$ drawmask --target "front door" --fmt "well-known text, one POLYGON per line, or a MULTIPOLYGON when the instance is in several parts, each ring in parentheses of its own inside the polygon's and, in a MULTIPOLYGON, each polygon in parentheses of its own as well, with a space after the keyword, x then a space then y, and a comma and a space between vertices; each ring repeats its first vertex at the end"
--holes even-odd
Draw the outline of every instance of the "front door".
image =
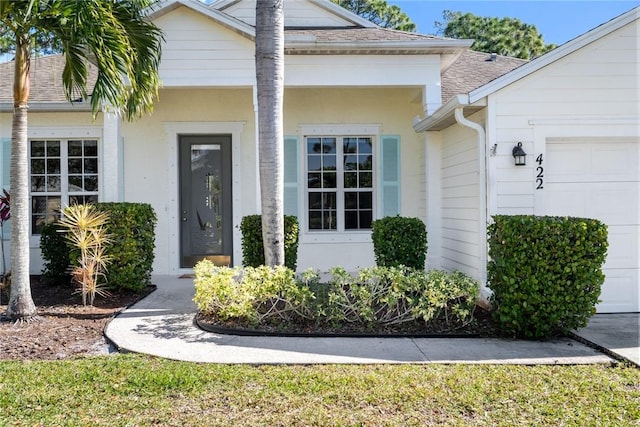
POLYGON ((231 155, 231 135, 183 135, 179 137, 180 171, 181 268, 189 268, 202 259, 209 259, 219 265, 230 265, 232 253, 231 155))

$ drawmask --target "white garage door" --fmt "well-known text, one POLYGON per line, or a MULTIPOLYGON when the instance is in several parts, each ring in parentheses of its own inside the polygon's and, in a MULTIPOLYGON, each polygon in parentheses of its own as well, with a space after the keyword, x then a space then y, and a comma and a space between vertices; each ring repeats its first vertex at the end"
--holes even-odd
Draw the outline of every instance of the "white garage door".
POLYGON ((604 271, 606 277, 601 296, 602 303, 597 306, 598 312, 640 312, 640 140, 615 138, 608 140, 578 140, 556 139, 547 141, 544 195, 545 199, 545 211, 547 215, 561 215, 597 218, 608 225, 609 245, 604 271))

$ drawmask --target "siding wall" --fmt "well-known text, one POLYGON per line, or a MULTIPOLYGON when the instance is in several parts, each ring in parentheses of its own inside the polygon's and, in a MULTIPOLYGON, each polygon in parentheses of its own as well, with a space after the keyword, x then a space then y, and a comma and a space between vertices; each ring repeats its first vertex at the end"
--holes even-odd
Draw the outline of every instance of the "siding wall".
POLYGON ((488 110, 493 114, 488 121, 489 145, 497 144, 496 156, 490 158, 490 181, 495 183, 495 196, 490 202, 490 214, 538 214, 535 185, 535 158, 542 153, 544 158, 546 138, 574 136, 586 137, 593 136, 633 136, 631 123, 636 120, 635 135, 637 137, 637 123, 640 106, 638 76, 640 72, 638 63, 639 29, 636 21, 596 41, 490 96, 488 110), (527 167, 514 167, 511 151, 517 141, 523 141, 523 148, 527 154, 527 167))
MULTIPOLYGON (((458 270, 476 278, 480 278, 480 215, 478 153, 477 135, 474 131, 456 124, 441 132, 441 238, 441 267, 448 270, 458 270)), ((478 122, 482 120, 481 114, 472 115, 471 120, 478 122)))
MULTIPOLYGON (((302 27, 306 26, 329 27, 336 27, 353 25, 353 23, 343 19, 308 1, 295 0, 293 1, 289 0, 284 2, 285 27, 302 27)), ((239 2, 225 9, 224 12, 245 22, 255 26, 255 14, 256 4, 255 0, 248 0, 239 2)))

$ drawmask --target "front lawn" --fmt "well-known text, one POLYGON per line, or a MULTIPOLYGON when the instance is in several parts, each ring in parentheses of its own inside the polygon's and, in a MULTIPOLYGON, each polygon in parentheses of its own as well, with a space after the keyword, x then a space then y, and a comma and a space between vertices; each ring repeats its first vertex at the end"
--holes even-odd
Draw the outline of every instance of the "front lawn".
POLYGON ((137 355, 116 356, 64 361, 0 362, 0 425, 20 426, 93 425, 159 425, 168 426, 233 425, 252 426, 331 425, 394 426, 417 425, 610 425, 614 426, 636 425, 640 415, 640 370, 628 367, 615 367, 599 365, 573 366, 370 365, 282 366, 211 365, 171 361, 137 355))

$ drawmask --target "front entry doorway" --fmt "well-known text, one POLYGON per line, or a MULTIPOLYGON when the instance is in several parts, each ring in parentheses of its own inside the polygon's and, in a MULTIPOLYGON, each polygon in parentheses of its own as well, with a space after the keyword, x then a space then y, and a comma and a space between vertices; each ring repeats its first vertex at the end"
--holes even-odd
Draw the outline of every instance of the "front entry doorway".
POLYGON ((233 252, 232 241, 233 237, 231 183, 231 135, 180 135, 179 140, 180 174, 180 205, 181 257, 180 264, 181 268, 192 268, 199 260, 208 259, 219 265, 231 265, 233 252))

